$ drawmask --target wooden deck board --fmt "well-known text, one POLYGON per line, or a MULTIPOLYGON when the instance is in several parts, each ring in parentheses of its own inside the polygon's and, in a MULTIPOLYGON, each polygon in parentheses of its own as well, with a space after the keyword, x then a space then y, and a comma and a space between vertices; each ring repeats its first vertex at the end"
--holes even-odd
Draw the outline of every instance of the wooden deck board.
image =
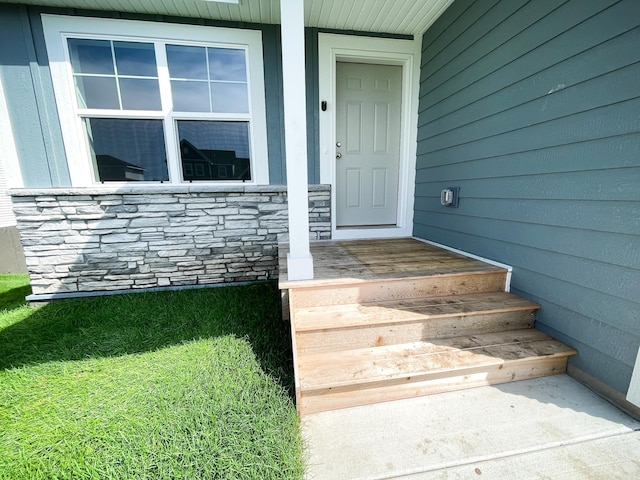
POLYGON ((404 277, 391 275, 387 278, 378 278, 374 280, 365 280, 358 278, 342 278, 330 280, 318 280, 313 284, 306 283, 290 289, 290 303, 295 309, 325 305, 331 305, 357 303, 450 295, 458 295, 476 293, 504 291, 506 272, 499 270, 476 272, 461 272, 446 274, 411 276, 404 277))
POLYGON ((527 311, 484 314, 477 314, 468 316, 436 318, 426 321, 422 320, 334 329, 301 331, 296 333, 297 348, 304 354, 374 347, 458 336, 463 335, 475 335, 499 331, 521 330, 533 327, 534 314, 527 311))
POLYGON ((497 363, 472 369, 466 369, 456 372, 452 371, 423 378, 400 379, 374 384, 361 385, 356 388, 350 386, 331 389, 319 389, 306 392, 299 397, 298 408, 302 415, 318 412, 421 396, 491 385, 500 384, 565 373, 567 360, 565 356, 548 356, 531 359, 526 359, 508 363, 497 363))
POLYGON ((340 328, 379 324, 394 323, 404 321, 417 321, 428 320, 433 318, 458 317, 466 313, 483 314, 491 313, 510 312, 522 310, 528 311, 538 309, 539 305, 509 293, 497 292, 490 293, 407 299, 366 303, 302 308, 297 309, 295 326, 297 332, 312 330, 332 328, 340 328))
POLYGON ((497 271, 504 270, 499 267, 409 238, 399 239, 363 240, 312 242, 309 247, 314 260, 314 280, 289 282, 287 274, 286 256, 288 251, 288 244, 279 244, 279 266, 280 288, 285 289, 294 287, 326 284, 339 280, 357 280, 361 281, 394 278, 404 278, 423 275, 441 275, 459 273, 497 271))
POLYGON ((421 342, 323 354, 311 354, 299 360, 300 385, 303 391, 319 389, 324 390, 397 380, 402 381, 441 374, 453 375, 456 371, 481 368, 512 362, 523 361, 538 357, 567 356, 577 352, 541 332, 533 329, 501 333, 495 333, 466 337, 459 337, 421 342))

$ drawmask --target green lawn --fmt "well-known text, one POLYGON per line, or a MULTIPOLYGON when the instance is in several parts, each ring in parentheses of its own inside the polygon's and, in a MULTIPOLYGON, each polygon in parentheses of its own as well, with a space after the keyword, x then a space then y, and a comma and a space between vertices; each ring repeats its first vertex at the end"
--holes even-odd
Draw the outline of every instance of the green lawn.
POLYGON ((124 295, 55 302, 35 309, 24 304, 24 295, 29 292, 26 276, 0 276, 0 479, 300 479, 303 475, 302 446, 295 409, 291 396, 292 372, 288 325, 280 319, 280 297, 274 282, 249 286, 124 295))

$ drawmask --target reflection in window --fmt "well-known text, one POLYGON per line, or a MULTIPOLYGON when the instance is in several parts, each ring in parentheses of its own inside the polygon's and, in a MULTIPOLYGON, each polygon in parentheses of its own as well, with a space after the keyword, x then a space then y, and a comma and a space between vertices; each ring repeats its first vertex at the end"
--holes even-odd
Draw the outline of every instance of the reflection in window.
POLYGON ((85 125, 94 163, 96 180, 102 182, 125 181, 169 181, 164 138, 163 120, 92 118, 86 118, 85 125))
POLYGON ((161 106, 154 46, 152 43, 128 42, 104 40, 80 39, 68 39, 70 57, 76 88, 76 93, 80 108, 127 110, 145 110, 160 111, 161 106))
POLYGON ((246 66, 244 50, 221 48, 208 48, 208 54, 210 78, 212 80, 246 82, 246 66))
POLYGON ((245 113, 249 112, 248 101, 247 78, 245 51, 241 49, 203 47, 172 45, 167 45, 166 49, 174 107, 175 111, 188 112, 245 113))
POLYGON ((249 122, 201 121, 182 120, 177 122, 179 138, 183 178, 185 181, 228 180, 241 180, 246 181, 251 179, 250 164, 249 135, 249 122))

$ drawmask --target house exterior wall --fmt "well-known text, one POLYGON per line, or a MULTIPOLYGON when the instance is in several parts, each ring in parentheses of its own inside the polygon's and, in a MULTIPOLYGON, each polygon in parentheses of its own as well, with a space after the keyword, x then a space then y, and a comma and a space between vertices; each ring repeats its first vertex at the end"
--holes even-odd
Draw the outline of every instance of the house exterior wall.
POLYGON ((11 198, 7 193, 5 170, 2 157, 0 159, 0 273, 26 273, 26 268, 25 259, 22 251, 22 247, 20 243, 15 218, 13 214, 11 198))
MULTIPOLYGON (((46 8, 14 4, 0 4, 0 78, 6 91, 8 112, 15 131, 21 132, 15 139, 23 174, 24 187, 31 188, 66 187, 71 186, 53 91, 41 19, 41 13, 128 18, 158 22, 163 21, 202 25, 197 19, 181 18, 167 18, 157 15, 142 16, 93 11, 78 11, 74 9, 46 8)), ((284 158, 282 76, 280 29, 279 25, 268 25, 226 22, 206 21, 205 25, 260 30, 262 34, 270 184, 286 184, 286 174, 284 158)), ((317 150, 317 78, 312 76, 317 74, 317 29, 307 29, 307 73, 310 92, 308 103, 309 157, 309 184, 319 184, 319 162, 317 150)))
MULTIPOLYGON (((55 189, 21 190, 14 197, 14 209, 30 275, 34 299, 51 294, 74 294, 88 292, 196 285, 262 280, 277 277, 277 243, 288 240, 287 198, 285 186, 254 186, 194 188, 173 186, 164 188, 134 187, 120 189, 117 193, 97 189, 55 189)), ((310 236, 312 240, 329 239, 331 234, 330 191, 327 186, 311 186, 309 193, 310 236)))
POLYGON ((414 235, 513 265, 512 291, 542 304, 536 326, 579 350, 579 355, 570 360, 574 366, 622 393, 627 391, 640 340, 640 211, 640 49, 640 7, 636 1, 572 0, 559 2, 498 0, 494 1, 456 0, 423 37, 414 235), (460 187, 460 208, 442 207, 439 201, 441 188, 460 187))
MULTIPOLYGON (((280 26, 139 15, 8 4, 0 4, 0 79, 23 181, 12 193, 18 228, 13 227, 11 241, 19 247, 18 230, 23 245, 35 297, 53 294, 73 295, 77 293, 258 280, 277 276, 277 242, 287 240, 286 183, 280 26), (72 188, 54 94, 41 17, 43 13, 201 25, 260 30, 262 34, 269 174, 269 185, 238 186, 166 185, 135 185, 128 187, 102 185, 86 188, 72 188)), ((310 160, 310 239, 327 239, 331 235, 330 187, 318 185, 317 146, 312 143, 308 149, 315 154, 310 160)), ((309 54, 317 56, 317 49, 309 48, 309 54)), ((308 63, 317 65, 317 59, 309 58, 308 63)))
POLYGON ((70 182, 48 64, 44 43, 41 23, 38 15, 32 15, 26 7, 15 5, 0 5, 0 82, 2 82, 8 116, 11 122, 18 159, 22 175, 22 182, 24 187, 38 187, 69 186, 70 182))

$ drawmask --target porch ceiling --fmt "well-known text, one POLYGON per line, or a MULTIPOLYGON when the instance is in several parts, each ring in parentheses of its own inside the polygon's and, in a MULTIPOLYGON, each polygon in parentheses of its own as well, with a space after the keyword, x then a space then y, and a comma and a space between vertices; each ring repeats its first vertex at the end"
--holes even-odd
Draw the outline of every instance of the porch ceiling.
MULTIPOLYGON (((367 31, 411 35, 421 35, 454 0, 350 0, 305 0, 305 26, 333 29, 367 31)), ((155 14, 221 20, 276 24, 280 24, 280 9, 279 0, 239 0, 239 5, 205 0, 24 0, 19 3, 45 6, 126 12, 144 14, 155 14)), ((0 0, 0 3, 15 3, 15 0, 0 0)))

